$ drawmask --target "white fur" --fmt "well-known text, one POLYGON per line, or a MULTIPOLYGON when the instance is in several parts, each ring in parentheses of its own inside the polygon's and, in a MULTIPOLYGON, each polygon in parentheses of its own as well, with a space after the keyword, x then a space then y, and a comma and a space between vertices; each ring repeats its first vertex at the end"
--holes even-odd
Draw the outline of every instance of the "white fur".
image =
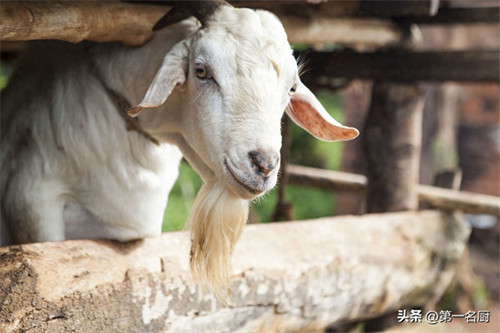
POLYGON ((333 127, 344 134, 326 137, 330 141, 349 139, 357 135, 356 129, 344 127, 331 119, 316 99, 299 80, 297 67, 281 23, 271 13, 222 6, 201 30, 192 18, 157 33, 151 41, 139 48, 129 48, 118 43, 102 44, 83 43, 76 46, 61 42, 35 43, 21 62, 1 100, 0 186, 2 222, 1 236, 3 242, 52 241, 73 238, 107 237, 124 241, 159 234, 168 194, 177 178, 181 153, 201 175, 205 184, 197 199, 190 218, 193 231, 192 266, 194 273, 212 286, 220 298, 228 285, 228 269, 231 251, 247 219, 248 201, 268 191, 276 184, 281 143, 280 120, 285 109, 304 128, 320 138, 333 127), (161 143, 156 145, 136 131, 127 131, 124 121, 99 77, 105 81, 105 85, 122 95, 134 105, 129 114, 137 116, 143 129, 161 143), (249 156, 251 151, 258 151, 266 169, 265 174, 249 156), (196 76, 196 68, 201 66, 210 72, 214 79, 201 79, 196 76), (318 131, 312 127, 332 123, 318 131), (296 93, 289 90, 297 86, 296 93))

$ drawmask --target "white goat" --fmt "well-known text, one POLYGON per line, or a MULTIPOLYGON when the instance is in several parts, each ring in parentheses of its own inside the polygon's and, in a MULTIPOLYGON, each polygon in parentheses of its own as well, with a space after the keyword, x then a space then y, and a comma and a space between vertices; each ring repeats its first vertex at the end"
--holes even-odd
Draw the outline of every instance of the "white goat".
POLYGON ((357 129, 343 126, 331 118, 315 97, 300 81, 297 66, 281 24, 275 16, 266 11, 234 8, 228 4, 213 8, 200 29, 194 19, 188 19, 157 32, 151 41, 139 48, 130 48, 118 43, 98 44, 91 43, 37 42, 26 53, 1 97, 1 172, 0 181, 2 236, 4 244, 84 238, 109 238, 125 241, 160 234, 163 214, 168 195, 177 177, 182 154, 204 179, 204 185, 197 197, 190 219, 192 230, 191 266, 195 276, 211 285, 220 299, 229 286, 228 269, 232 249, 247 219, 249 201, 261 195, 275 186, 280 162, 280 120, 284 111, 299 125, 318 138, 329 141, 352 139, 358 135, 357 129), (126 114, 127 103, 136 105, 126 114))

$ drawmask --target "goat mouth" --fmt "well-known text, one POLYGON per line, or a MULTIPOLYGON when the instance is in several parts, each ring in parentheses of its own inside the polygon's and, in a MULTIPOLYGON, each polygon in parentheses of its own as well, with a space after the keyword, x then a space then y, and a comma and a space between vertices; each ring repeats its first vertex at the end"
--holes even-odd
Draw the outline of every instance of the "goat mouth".
POLYGON ((238 177, 237 177, 232 169, 229 165, 226 159, 224 159, 224 164, 229 173, 236 182, 239 185, 245 189, 245 190, 254 195, 258 195, 264 192, 263 190, 258 189, 251 187, 245 183, 238 177))

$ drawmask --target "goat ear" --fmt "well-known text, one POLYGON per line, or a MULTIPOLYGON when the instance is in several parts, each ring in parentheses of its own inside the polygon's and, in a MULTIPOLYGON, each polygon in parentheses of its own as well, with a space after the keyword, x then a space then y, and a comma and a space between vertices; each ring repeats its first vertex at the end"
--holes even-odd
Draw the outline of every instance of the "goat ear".
POLYGON ((291 98, 290 102, 285 111, 295 123, 317 138, 324 141, 342 141, 354 139, 360 134, 356 128, 344 126, 331 117, 314 95, 304 84, 299 83, 291 98))
POLYGON ((160 68, 157 72, 145 95, 142 100, 137 106, 133 107, 128 110, 128 115, 132 117, 136 117, 145 109, 158 107, 165 103, 168 97, 176 86, 182 86, 186 79, 188 63, 188 47, 184 41, 175 45, 166 56, 160 68))

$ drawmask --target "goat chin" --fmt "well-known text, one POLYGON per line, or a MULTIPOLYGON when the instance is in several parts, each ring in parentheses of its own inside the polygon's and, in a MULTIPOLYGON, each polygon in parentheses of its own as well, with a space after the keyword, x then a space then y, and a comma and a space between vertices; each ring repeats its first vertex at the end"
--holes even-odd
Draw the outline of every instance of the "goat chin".
POLYGON ((248 217, 249 209, 248 201, 237 196, 221 182, 205 183, 196 197, 188 222, 191 229, 191 256, 190 260, 192 275, 201 283, 204 290, 211 289, 218 299, 227 304, 230 297, 230 282, 229 278, 231 257, 234 246, 240 236, 248 217))

